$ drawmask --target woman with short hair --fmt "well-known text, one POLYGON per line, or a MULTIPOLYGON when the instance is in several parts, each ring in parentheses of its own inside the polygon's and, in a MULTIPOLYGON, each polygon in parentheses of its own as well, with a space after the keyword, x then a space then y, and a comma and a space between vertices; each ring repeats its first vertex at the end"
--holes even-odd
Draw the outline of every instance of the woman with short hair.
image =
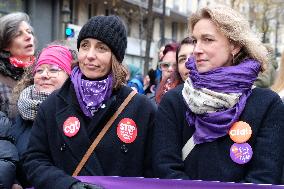
POLYGON ((5 15, 0 18, 0 86, 1 110, 11 118, 15 116, 16 112, 11 107, 12 103, 10 98, 13 88, 16 84, 21 78, 24 72, 24 69, 32 65, 35 60, 34 56, 35 50, 35 41, 33 29, 30 23, 29 16, 25 13, 20 12, 16 12, 5 15))
MULTIPOLYGON (((16 148, 13 143, 13 139, 9 136, 8 131, 11 127, 13 118, 17 115, 16 106, 11 97, 12 91, 15 86, 22 76, 25 69, 32 65, 34 63, 35 41, 33 30, 30 24, 29 16, 25 13, 19 12, 14 12, 0 17, 0 118, 0 152, 0 188, 11 188, 12 184, 15 183, 16 165, 19 158, 16 148)), ((18 184, 14 184, 12 189, 21 188, 18 184)))

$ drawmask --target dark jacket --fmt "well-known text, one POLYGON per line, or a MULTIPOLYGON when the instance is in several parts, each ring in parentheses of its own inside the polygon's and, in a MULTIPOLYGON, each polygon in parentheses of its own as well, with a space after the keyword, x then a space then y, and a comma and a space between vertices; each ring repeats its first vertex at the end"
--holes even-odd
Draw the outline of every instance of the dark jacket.
POLYGON ((12 136, 15 141, 15 144, 18 151, 19 157, 19 162, 17 168, 17 181, 24 187, 30 187, 30 185, 28 181, 27 180, 25 172, 23 168, 23 154, 26 152, 33 123, 33 121, 31 120, 25 120, 19 115, 18 115, 15 120, 15 122, 12 126, 10 130, 10 136, 12 136))
MULTIPOLYGON (((105 107, 98 110, 92 118, 88 118, 84 116, 79 106, 73 86, 69 78, 59 91, 52 94, 41 104, 33 126, 27 153, 24 156, 24 165, 28 178, 36 188, 45 189, 55 188, 58 189, 67 189, 78 180, 71 177, 72 173, 95 138, 109 119, 132 90, 128 87, 123 87, 119 90, 113 92, 109 100, 105 103, 105 107), (65 120, 72 116, 78 118, 80 122, 80 127, 79 131, 75 136, 70 138, 66 136, 63 131, 63 125, 65 120)), ((151 171, 151 132, 154 122, 155 108, 146 96, 136 94, 134 97, 115 121, 101 141, 81 171, 79 175, 101 175, 110 176, 110 175, 135 177, 146 176, 152 176, 151 171), (118 124, 123 118, 129 118, 135 121, 138 130, 136 139, 131 143, 125 143, 120 140, 117 134, 118 124)))
POLYGON ((14 144, 13 143, 13 139, 9 134, 9 130, 11 126, 12 123, 10 121, 3 112, 0 112, 0 188, 5 188, 10 189, 15 180, 16 174, 16 165, 19 159, 17 150, 14 144))
POLYGON ((16 105, 11 101, 11 98, 12 90, 17 83, 21 78, 24 72, 24 69, 20 68, 18 68, 12 65, 9 60, 10 55, 8 52, 4 51, 0 51, 0 111, 4 112, 10 118, 14 118, 16 115, 16 108, 15 110, 16 105))
POLYGON ((194 127, 190 127, 185 120, 186 106, 181 93, 183 85, 166 93, 159 106, 156 116, 153 136, 154 140, 153 147, 153 164, 154 176, 161 178, 182 179, 192 179, 214 181, 235 182, 264 183, 279 184, 281 175, 281 171, 283 156, 284 107, 278 95, 270 90, 266 89, 255 88, 248 99, 244 110, 239 119, 246 122, 252 127, 252 136, 248 141, 252 148, 253 152, 252 158, 248 163, 241 165, 234 163, 230 157, 230 147, 234 142, 230 139, 229 134, 214 141, 196 145, 184 161, 182 161, 181 152, 184 145, 192 135, 194 131, 194 127))

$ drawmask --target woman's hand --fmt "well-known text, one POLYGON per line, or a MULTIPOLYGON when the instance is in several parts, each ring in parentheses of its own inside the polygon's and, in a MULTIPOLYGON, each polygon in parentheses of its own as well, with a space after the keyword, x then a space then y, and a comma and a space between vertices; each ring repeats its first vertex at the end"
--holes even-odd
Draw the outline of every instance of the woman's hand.
POLYGON ((17 184, 13 184, 11 189, 23 189, 23 187, 21 185, 17 184))
POLYGON ((71 186, 71 189, 103 189, 103 187, 88 183, 82 182, 78 182, 74 184, 71 186))

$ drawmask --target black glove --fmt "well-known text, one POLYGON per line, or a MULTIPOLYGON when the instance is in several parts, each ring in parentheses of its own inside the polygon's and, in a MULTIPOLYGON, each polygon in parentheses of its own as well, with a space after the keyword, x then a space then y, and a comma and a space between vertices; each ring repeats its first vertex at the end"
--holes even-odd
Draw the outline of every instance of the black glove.
POLYGON ((83 182, 78 182, 74 184, 71 186, 71 189, 104 189, 103 187, 95 185, 96 184, 92 184, 83 182))

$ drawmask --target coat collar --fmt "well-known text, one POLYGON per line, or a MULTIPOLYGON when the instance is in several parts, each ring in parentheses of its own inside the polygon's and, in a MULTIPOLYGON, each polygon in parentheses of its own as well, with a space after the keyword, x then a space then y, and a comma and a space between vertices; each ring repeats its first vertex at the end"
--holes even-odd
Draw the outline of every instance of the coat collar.
MULTIPOLYGON (((60 132, 65 142, 71 151, 73 155, 77 160, 77 165, 79 163, 91 144, 93 142, 89 138, 87 131, 85 126, 86 122, 83 117, 82 111, 81 111, 77 101, 74 89, 72 83, 69 78, 62 87, 58 93, 59 99, 62 102, 59 102, 60 106, 56 115, 56 121, 60 132), (79 120, 80 124, 80 128, 78 133, 74 137, 69 137, 64 134, 63 128, 64 122, 70 117, 75 117, 79 120)), ((81 174, 84 170, 86 175, 103 175, 103 171, 100 164, 95 152, 93 152, 91 156, 83 168, 81 174)))

